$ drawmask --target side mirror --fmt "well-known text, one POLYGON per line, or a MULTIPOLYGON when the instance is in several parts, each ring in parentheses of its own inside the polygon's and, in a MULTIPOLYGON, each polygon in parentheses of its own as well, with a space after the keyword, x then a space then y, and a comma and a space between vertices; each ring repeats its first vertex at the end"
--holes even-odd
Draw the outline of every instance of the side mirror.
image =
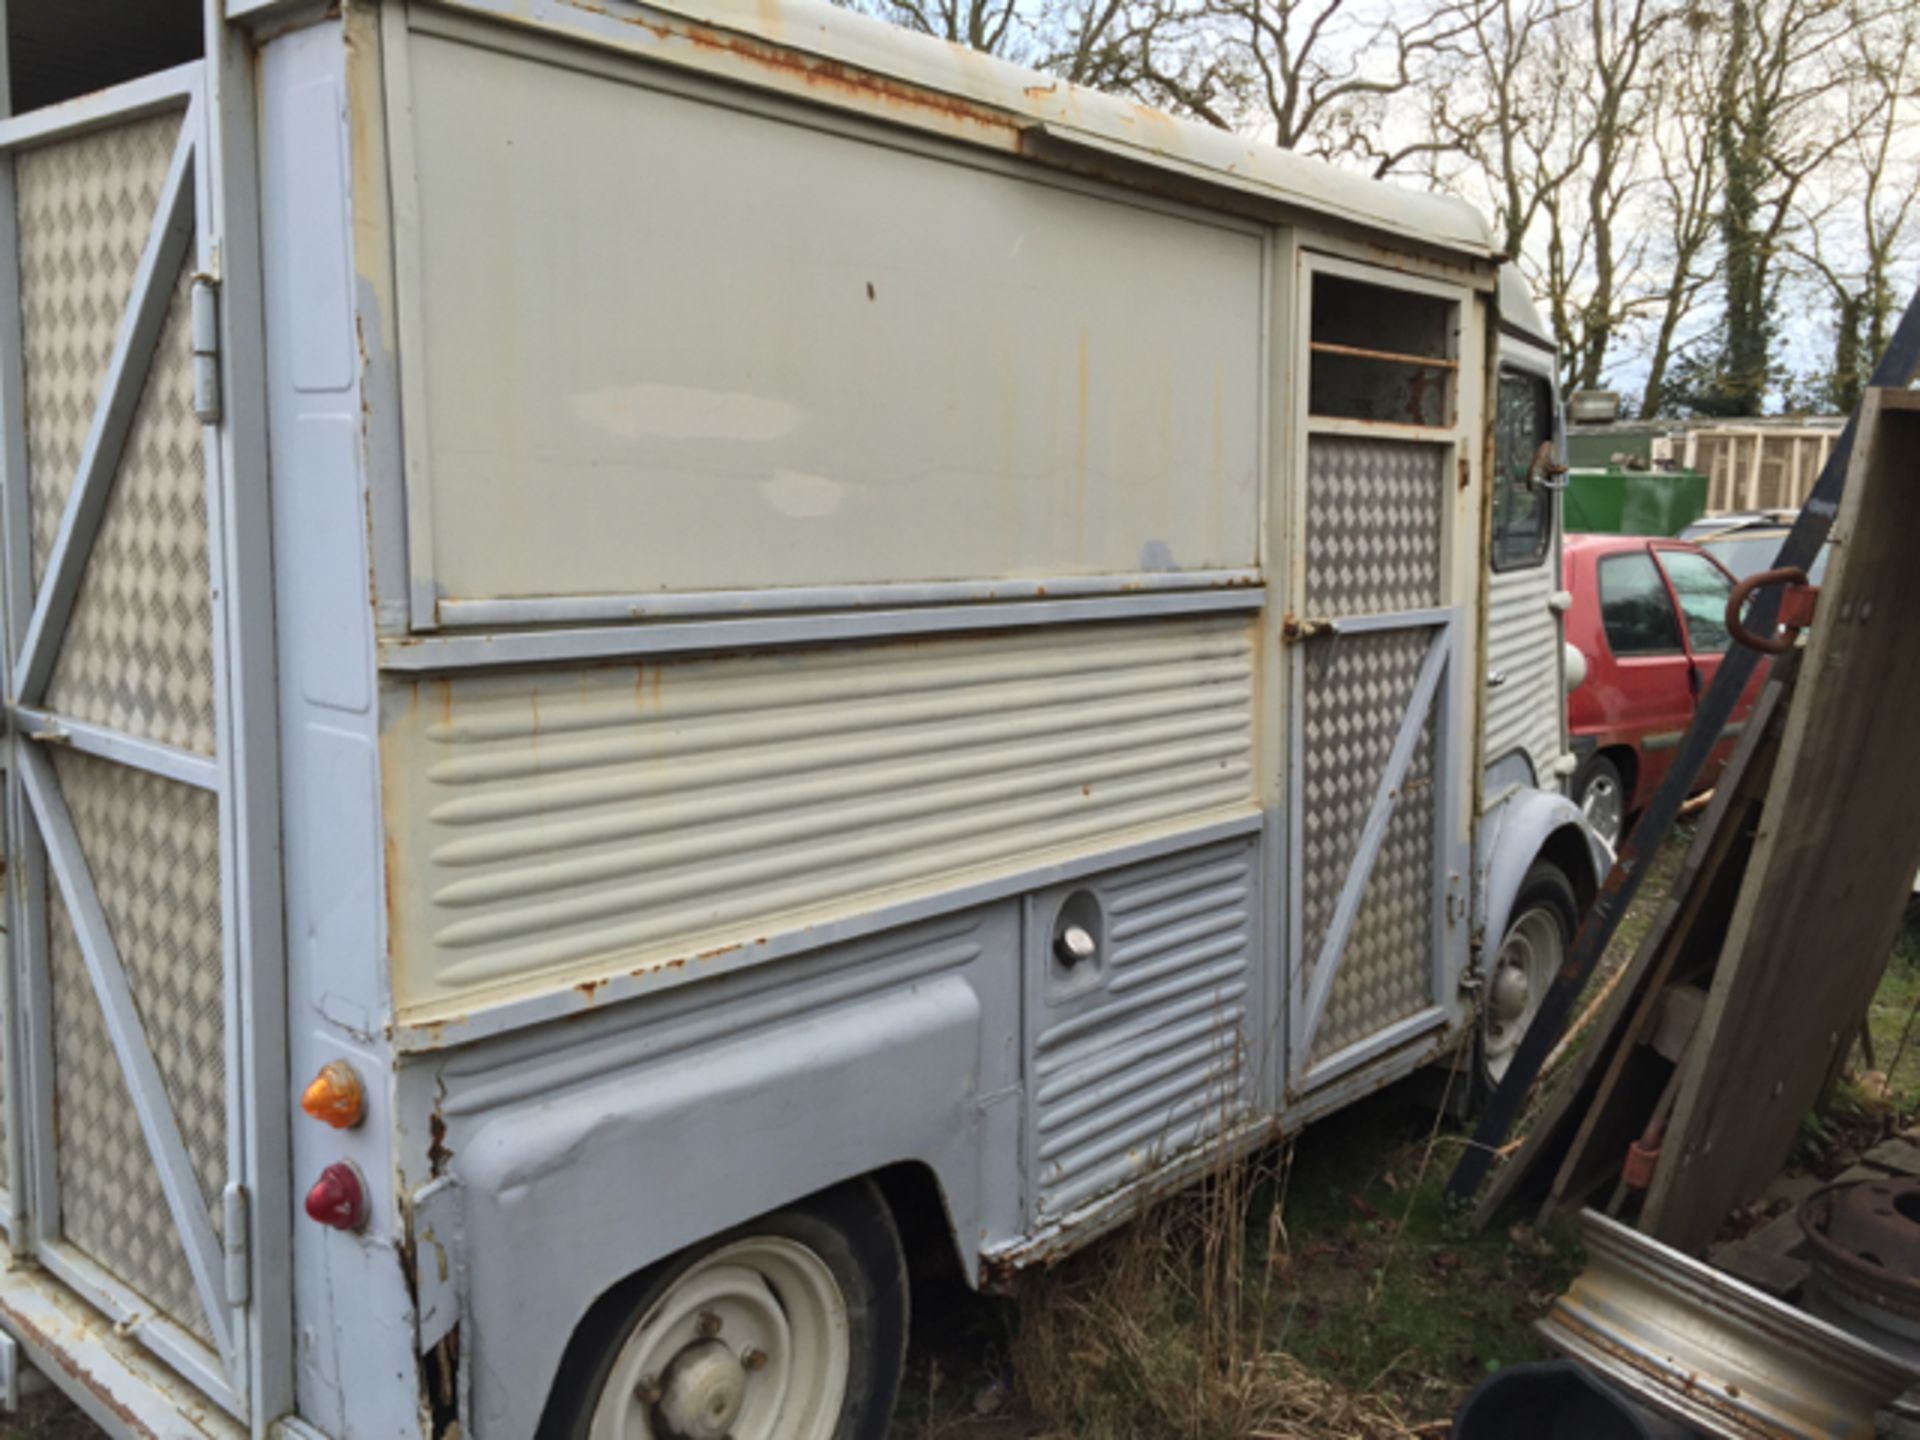
POLYGON ((1568 465, 1557 462, 1552 441, 1546 440, 1540 443, 1533 457, 1527 476, 1528 489, 1564 490, 1567 485, 1568 465))

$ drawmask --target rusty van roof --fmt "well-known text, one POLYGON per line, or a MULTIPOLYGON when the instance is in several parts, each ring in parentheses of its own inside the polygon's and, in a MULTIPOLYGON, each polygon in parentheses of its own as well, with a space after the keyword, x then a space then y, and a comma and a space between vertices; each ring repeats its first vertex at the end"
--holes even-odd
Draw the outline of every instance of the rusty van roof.
POLYGON ((616 0, 557 0, 558 7, 590 13, 605 26, 624 24, 645 33, 638 45, 664 59, 737 78, 746 70, 778 89, 1029 156, 1076 155, 1168 175, 1186 186, 1228 190, 1241 200, 1295 209, 1479 259, 1497 258, 1499 247, 1484 216, 1463 201, 1381 182, 1195 121, 1183 120, 1125 98, 1067 83, 1004 60, 814 0, 669 0, 639 8, 616 0))

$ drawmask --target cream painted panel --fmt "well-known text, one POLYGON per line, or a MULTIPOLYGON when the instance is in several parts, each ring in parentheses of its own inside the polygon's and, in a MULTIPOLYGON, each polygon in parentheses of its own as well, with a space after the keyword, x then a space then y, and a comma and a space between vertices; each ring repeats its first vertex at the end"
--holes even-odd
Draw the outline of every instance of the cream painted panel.
POLYGON ((467 599, 1112 574, 1256 564, 1262 249, 1256 236, 435 38, 415 36, 411 56, 419 204, 425 419, 409 414, 410 444, 428 443, 433 566, 441 597, 467 599))
POLYGON ((387 690, 383 751, 397 998, 406 1013, 432 1016, 536 988, 655 968, 1057 859, 1253 811, 1254 620, 1242 617, 1084 627, 674 661, 663 664, 424 680, 387 690))

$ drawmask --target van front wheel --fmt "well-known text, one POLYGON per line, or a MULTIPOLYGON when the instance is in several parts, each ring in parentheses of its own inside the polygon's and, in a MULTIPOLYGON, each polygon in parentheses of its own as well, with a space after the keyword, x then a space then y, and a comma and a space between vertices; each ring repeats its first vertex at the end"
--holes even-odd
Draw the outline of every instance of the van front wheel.
POLYGON ((1488 973, 1480 1023, 1477 1084, 1483 1096, 1491 1093, 1502 1082, 1524 1035, 1570 951, 1579 918, 1578 901, 1572 885, 1563 872, 1549 862, 1540 861, 1527 872, 1515 900, 1505 935, 1488 973))
POLYGON ((899 1383, 907 1328, 906 1268, 891 1214, 873 1185, 847 1184, 730 1232, 636 1278, 596 1308, 587 1328, 569 1354, 540 1432, 548 1440, 884 1440, 899 1383))

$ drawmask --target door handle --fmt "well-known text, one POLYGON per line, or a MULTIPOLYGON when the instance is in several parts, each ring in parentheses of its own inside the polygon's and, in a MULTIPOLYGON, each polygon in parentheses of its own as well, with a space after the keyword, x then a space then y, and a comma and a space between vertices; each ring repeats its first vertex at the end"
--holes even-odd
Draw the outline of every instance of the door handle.
POLYGON ((1491 690, 1499 688, 1507 684, 1508 676, 1506 672, 1499 670, 1494 670, 1489 672, 1486 678, 1486 687, 1491 690))

